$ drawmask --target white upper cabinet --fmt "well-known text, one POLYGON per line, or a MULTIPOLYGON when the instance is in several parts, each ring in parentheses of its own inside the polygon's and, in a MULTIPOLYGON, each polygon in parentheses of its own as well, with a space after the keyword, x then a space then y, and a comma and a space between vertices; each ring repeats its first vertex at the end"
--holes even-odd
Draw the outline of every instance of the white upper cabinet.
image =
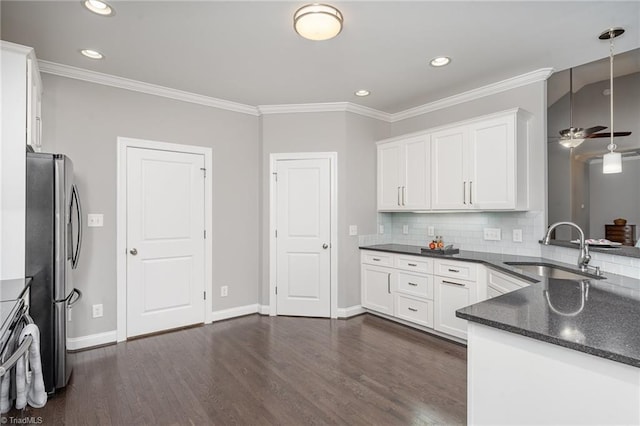
POLYGON ((432 205, 434 209, 454 210, 467 208, 468 190, 467 184, 468 178, 467 162, 468 152, 467 148, 468 136, 468 129, 464 126, 435 132, 431 135, 432 145, 432 159, 431 168, 433 188, 433 201, 432 205))
POLYGON ((414 134, 409 137, 399 138, 378 143, 378 211, 400 211, 517 210, 526 210, 528 206, 528 184, 529 114, 519 108, 502 112, 414 134))
POLYGON ((430 158, 430 144, 428 135, 413 137, 379 144, 377 149, 378 157, 378 211, 410 211, 430 209, 430 174, 429 170, 430 158))

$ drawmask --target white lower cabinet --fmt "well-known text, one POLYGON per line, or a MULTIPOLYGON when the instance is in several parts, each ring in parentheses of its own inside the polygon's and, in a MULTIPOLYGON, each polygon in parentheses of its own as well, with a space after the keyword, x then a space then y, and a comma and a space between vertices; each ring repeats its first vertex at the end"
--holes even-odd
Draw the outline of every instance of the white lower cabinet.
POLYGON ((393 296, 391 290, 391 277, 394 271, 389 268, 371 265, 363 264, 361 268, 361 290, 362 306, 369 309, 389 315, 393 315, 393 296))
POLYGON ((507 274, 488 269, 487 276, 487 298, 497 297, 497 296, 511 292, 530 285, 530 283, 507 274))
POLYGON ((397 293, 395 296, 395 316, 401 319, 415 323, 429 328, 433 328, 434 314, 433 305, 433 301, 408 296, 397 293))
POLYGON ((436 302, 435 309, 434 328, 438 331, 463 339, 467 338, 467 321, 463 319, 456 317, 456 310, 470 305, 478 301, 477 293, 478 287, 476 282, 451 278, 435 276, 435 293, 434 298, 436 302))

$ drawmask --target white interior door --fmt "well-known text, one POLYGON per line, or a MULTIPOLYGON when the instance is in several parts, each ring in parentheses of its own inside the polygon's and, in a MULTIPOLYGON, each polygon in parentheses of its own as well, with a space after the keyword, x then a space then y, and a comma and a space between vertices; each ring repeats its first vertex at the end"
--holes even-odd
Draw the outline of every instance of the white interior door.
POLYGON ((330 211, 331 213, 330 196, 331 180, 329 159, 298 159, 294 160, 280 160, 276 162, 277 183, 276 187, 277 195, 276 210, 277 236, 276 241, 277 315, 330 317, 331 301, 330 211))
POLYGON ((128 147, 127 153, 127 337, 151 333, 204 322, 204 172, 204 155, 128 147))

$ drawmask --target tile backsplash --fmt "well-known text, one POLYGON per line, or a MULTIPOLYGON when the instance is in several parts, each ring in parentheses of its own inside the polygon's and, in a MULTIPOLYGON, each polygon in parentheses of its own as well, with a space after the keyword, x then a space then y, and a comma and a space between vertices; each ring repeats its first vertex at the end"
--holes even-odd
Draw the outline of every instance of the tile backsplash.
POLYGON ((360 245, 391 243, 425 246, 434 238, 427 235, 428 227, 433 225, 435 235, 442 236, 444 242, 462 250, 499 253, 506 253, 530 256, 540 256, 541 251, 539 241, 544 235, 544 212, 467 212, 463 213, 378 213, 378 229, 381 224, 384 228, 384 234, 361 236, 360 245), (490 241, 484 240, 484 228, 497 228, 501 230, 501 241, 490 241), (522 233, 522 242, 514 242, 512 238, 514 229, 520 229, 522 233), (404 235, 403 230, 406 225, 408 233, 404 235))

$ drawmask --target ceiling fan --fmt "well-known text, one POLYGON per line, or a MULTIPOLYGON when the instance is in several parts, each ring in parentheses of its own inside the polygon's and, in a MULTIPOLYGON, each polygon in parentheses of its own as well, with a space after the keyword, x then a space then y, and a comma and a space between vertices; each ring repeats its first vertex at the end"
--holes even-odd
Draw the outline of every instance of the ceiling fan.
MULTIPOLYGON (((573 126, 573 68, 569 68, 570 87, 569 93, 570 97, 569 101, 570 105, 570 128, 561 130, 560 133, 559 143, 563 146, 569 148, 574 148, 583 143, 585 139, 612 137, 610 132, 602 133, 597 133, 608 128, 605 126, 595 126, 588 128, 577 128, 573 126)), ((629 136, 632 132, 614 132, 613 137, 629 136)))

